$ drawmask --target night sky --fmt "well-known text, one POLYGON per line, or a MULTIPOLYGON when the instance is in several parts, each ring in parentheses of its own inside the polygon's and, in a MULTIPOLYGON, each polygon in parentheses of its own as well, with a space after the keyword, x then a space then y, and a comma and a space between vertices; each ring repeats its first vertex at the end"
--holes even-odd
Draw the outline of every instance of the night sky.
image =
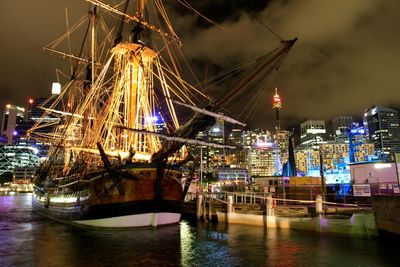
MULTIPOLYGON (((256 111, 248 120, 252 127, 273 128, 275 114, 271 107, 273 88, 278 87, 283 103, 281 114, 282 128, 290 128, 307 119, 318 119, 329 120, 340 115, 350 115, 361 117, 363 110, 372 105, 383 105, 396 108, 400 108, 400 95, 399 91, 400 77, 400 1, 396 0, 268 0, 208 0, 196 1, 189 2, 205 15, 228 28, 231 32, 226 31, 206 22, 175 1, 166 1, 169 7, 173 7, 170 16, 177 34, 182 39, 184 52, 196 71, 199 79, 204 79, 204 70, 206 65, 211 75, 213 71, 221 71, 255 56, 264 54, 278 46, 279 40, 264 27, 259 21, 270 28, 283 39, 299 38, 281 67, 271 86, 263 95, 257 106, 256 111)), ((64 6, 68 6, 70 22, 74 22, 87 11, 89 4, 84 1, 70 0, 1 0, 0 32, 2 36, 0 44, 1 54, 0 105, 3 106, 7 103, 23 105, 30 96, 47 96, 52 82, 56 79, 54 63, 51 56, 41 51, 42 47, 55 39, 66 30, 64 6)), ((209 94, 213 95, 213 90, 222 90, 209 88, 209 94)))

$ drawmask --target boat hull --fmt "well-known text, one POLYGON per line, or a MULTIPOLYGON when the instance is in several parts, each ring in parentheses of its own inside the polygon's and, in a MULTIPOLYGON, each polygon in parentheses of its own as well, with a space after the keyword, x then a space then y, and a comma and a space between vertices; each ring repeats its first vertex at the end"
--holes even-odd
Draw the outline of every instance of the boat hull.
POLYGON ((36 186, 32 198, 32 206, 34 211, 49 218, 66 223, 85 227, 108 228, 156 227, 180 222, 181 209, 180 205, 183 192, 182 184, 180 182, 181 172, 177 170, 162 170, 161 179, 158 174, 160 170, 155 167, 145 167, 131 168, 132 173, 136 173, 140 180, 134 180, 124 177, 118 179, 118 188, 112 178, 107 174, 87 183, 76 183, 66 187, 60 186, 58 190, 52 190, 36 186))
POLYGON ((132 210, 121 209, 116 205, 108 206, 101 208, 95 207, 94 211, 82 211, 80 203, 72 203, 69 205, 63 205, 62 207, 53 205, 47 208, 44 203, 33 197, 32 200, 32 206, 34 211, 43 216, 65 223, 84 227, 103 228, 124 228, 147 227, 155 227, 179 223, 181 215, 179 203, 170 203, 171 206, 175 206, 175 208, 162 209, 167 211, 154 212, 155 209, 149 209, 149 212, 143 211, 143 208, 138 209, 134 207, 144 203, 130 203, 132 205, 126 205, 129 203, 124 203, 122 206, 131 206, 132 210))

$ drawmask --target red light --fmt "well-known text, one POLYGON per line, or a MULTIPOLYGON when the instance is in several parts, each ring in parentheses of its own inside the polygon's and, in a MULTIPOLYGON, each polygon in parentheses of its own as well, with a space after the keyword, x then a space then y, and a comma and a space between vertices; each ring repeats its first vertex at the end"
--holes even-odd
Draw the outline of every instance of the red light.
POLYGON ((35 101, 31 98, 28 100, 29 104, 33 104, 34 102, 35 101))
POLYGON ((273 97, 273 108, 280 109, 282 106, 280 97, 277 91, 277 88, 275 88, 275 95, 273 97))

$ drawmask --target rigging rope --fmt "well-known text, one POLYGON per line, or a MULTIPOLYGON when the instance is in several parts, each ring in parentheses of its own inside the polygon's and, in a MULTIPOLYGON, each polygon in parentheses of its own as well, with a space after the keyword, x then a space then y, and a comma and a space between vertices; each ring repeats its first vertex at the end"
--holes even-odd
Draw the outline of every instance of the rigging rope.
POLYGON ((182 4, 182 5, 195 13, 199 16, 204 19, 211 24, 225 31, 236 35, 241 38, 246 39, 254 39, 243 35, 242 35, 232 30, 227 27, 223 26, 222 24, 218 24, 218 23, 208 18, 197 10, 192 6, 185 0, 178 0, 178 2, 182 4))
POLYGON ((281 41, 283 41, 283 40, 278 34, 273 31, 272 30, 271 28, 266 25, 255 16, 253 18, 258 22, 266 29, 271 33, 277 38, 281 41))

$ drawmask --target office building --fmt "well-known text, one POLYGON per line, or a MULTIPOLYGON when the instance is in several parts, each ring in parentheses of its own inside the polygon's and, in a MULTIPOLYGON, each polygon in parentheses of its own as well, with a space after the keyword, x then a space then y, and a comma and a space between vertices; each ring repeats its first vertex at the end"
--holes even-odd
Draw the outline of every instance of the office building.
POLYGON ((325 139, 326 130, 325 123, 323 120, 308 120, 300 124, 301 137, 300 135, 300 141, 302 145, 314 145, 322 143, 325 139))
POLYGON ((353 117, 351 116, 347 116, 343 115, 345 116, 340 116, 333 119, 332 122, 332 128, 334 140, 337 142, 341 142, 348 141, 349 136, 349 132, 352 127, 353 121, 353 117))
POLYGON ((258 143, 252 144, 252 148, 248 152, 248 158, 249 172, 251 177, 264 176, 269 176, 276 175, 277 171, 277 167, 276 164, 278 156, 278 150, 274 142, 262 142, 258 143))
POLYGON ((6 136, 7 142, 8 144, 12 144, 14 141, 15 137, 17 134, 16 130, 17 126, 23 122, 24 120, 25 113, 25 109, 23 107, 7 104, 3 114, 1 129, 1 135, 6 136))
POLYGON ((394 154, 400 152, 400 137, 399 116, 398 111, 393 109, 381 106, 374 106, 365 110, 363 120, 366 131, 370 143, 374 144, 376 152, 378 152, 382 159, 387 159, 391 158, 394 159, 394 154))

